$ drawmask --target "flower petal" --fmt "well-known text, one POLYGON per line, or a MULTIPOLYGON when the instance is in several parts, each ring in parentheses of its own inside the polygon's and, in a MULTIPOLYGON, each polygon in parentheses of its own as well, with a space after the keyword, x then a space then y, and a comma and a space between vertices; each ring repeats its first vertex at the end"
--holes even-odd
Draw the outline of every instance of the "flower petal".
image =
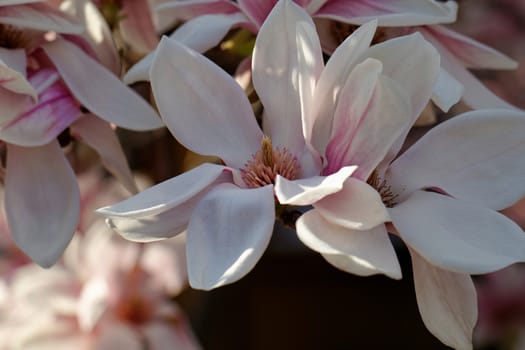
POLYGON ((84 30, 83 26, 73 17, 44 3, 26 3, 26 4, 7 6, 0 6, 0 22, 6 25, 10 25, 43 31, 53 31, 58 33, 81 34, 84 30))
POLYGON ((140 53, 144 54, 148 53, 154 49, 159 41, 153 21, 149 3, 147 0, 136 0, 134 1, 126 1, 122 2, 120 15, 123 17, 119 22, 119 27, 123 38, 132 48, 140 53))
POLYGON ((384 225, 379 225, 369 230, 350 230, 326 221, 316 210, 310 210, 299 218, 296 223, 297 233, 300 240, 310 248, 322 254, 327 261, 341 270, 361 276, 366 276, 381 273, 395 279, 401 279, 401 270, 394 250, 384 225))
POLYGON ((276 196, 281 204, 300 205, 310 205, 325 197, 342 189, 344 181, 356 170, 357 166, 349 166, 342 168, 337 172, 328 176, 316 176, 303 179, 293 180, 289 180, 279 175, 277 176, 274 189, 276 196))
POLYGON ((473 282, 469 275, 446 271, 432 265, 414 251, 410 250, 412 261, 417 302, 420 313, 427 329, 443 343, 455 349, 472 349, 472 334, 477 318, 477 309, 476 292, 473 282))
POLYGON ((390 221, 390 217, 386 208, 382 201, 381 197, 377 191, 365 182, 352 177, 345 180, 342 190, 325 197, 314 204, 315 208, 326 220, 349 229, 362 230, 368 230, 380 224, 390 221))
POLYGON ((109 124, 105 122, 93 115, 87 114, 71 125, 71 131, 83 141, 96 151, 100 155, 102 162, 108 171, 110 171, 123 185, 126 189, 132 193, 138 192, 133 176, 127 162, 125 154, 114 131, 109 124))
POLYGON ((278 2, 278 0, 269 0, 265 1, 255 0, 239 0, 238 2, 240 7, 247 16, 255 23, 258 28, 260 28, 272 10, 278 2))
POLYGON ((155 10, 162 13, 163 15, 168 14, 174 19, 179 19, 185 21, 187 21, 200 16, 212 14, 229 14, 241 12, 238 5, 232 1, 224 0, 192 0, 180 1, 177 0, 173 1, 167 1, 156 6, 155 10))
POLYGON ((203 155, 214 155, 219 157, 229 166, 240 168, 260 149, 262 133, 258 126, 247 98, 244 92, 231 76, 203 56, 173 40, 163 37, 157 51, 151 70, 151 85, 161 115, 167 126, 178 141, 190 150, 203 155))
POLYGON ((525 183, 522 178, 525 171, 525 159, 523 155, 525 151, 525 113, 511 110, 480 110, 466 113, 455 117, 433 128, 402 155, 392 163, 387 179, 393 190, 399 194, 401 199, 417 189, 436 187, 453 196, 477 205, 499 210, 510 206, 525 195, 525 183))
POLYGON ((444 69, 440 69, 440 71, 434 90, 432 97, 432 101, 444 112, 448 112, 451 107, 461 100, 462 96, 464 92, 464 88, 462 84, 454 78, 446 71, 444 69))
POLYGON ((409 0, 349 1, 334 0, 325 2, 327 3, 315 13, 316 17, 328 18, 348 23, 360 25, 377 18, 379 26, 409 26, 438 23, 448 23, 456 21, 457 11, 457 4, 453 1, 448 1, 444 3, 430 0, 409 0))
POLYGON ((243 189, 231 184, 223 184, 218 186, 203 199, 196 208, 189 224, 187 238, 187 252, 189 281, 192 288, 208 290, 237 281, 250 271, 261 257, 269 242, 272 234, 275 216, 273 189, 271 185, 253 189, 243 189))
POLYGON ((33 87, 26 78, 26 54, 24 49, 8 49, 0 48, 0 86, 3 88, 19 94, 25 94, 31 96, 36 103, 37 98, 37 93, 33 87))
POLYGON ((498 212, 483 208, 440 194, 418 191, 405 201, 389 209, 393 224, 398 231, 402 239, 419 254, 436 266, 457 272, 471 274, 489 273, 519 261, 525 261, 525 235, 519 226, 498 212))
POLYGON ((185 202, 205 190, 216 181, 223 182, 231 180, 231 175, 227 172, 227 168, 219 165, 205 163, 189 171, 160 183, 141 192, 134 196, 116 204, 98 209, 97 212, 107 217, 139 218, 156 215, 167 211, 185 202))
POLYGON ((322 73, 317 83, 314 98, 317 103, 311 105, 312 113, 308 115, 305 124, 305 136, 320 154, 324 154, 331 135, 333 118, 334 113, 338 99, 339 93, 351 72, 355 66, 362 58, 369 46, 373 38, 377 25, 377 21, 373 21, 362 26, 355 31, 334 51, 322 73))
POLYGON ((19 247, 38 264, 44 267, 48 267, 52 265, 58 260, 74 233, 78 222, 80 206, 80 195, 75 176, 57 142, 54 141, 46 145, 38 147, 20 147, 8 144, 7 148, 7 169, 5 182, 6 190, 5 194, 7 215, 9 224, 14 240, 19 247))
POLYGON ((265 134, 270 135, 275 146, 285 147, 293 154, 299 153, 304 147, 304 143, 302 121, 310 111, 316 82, 323 68, 322 52, 312 19, 306 12, 291 1, 280 1, 270 14, 260 30, 255 43, 252 64, 252 73, 253 83, 264 109, 263 123, 265 134), (280 37, 279 41, 274 39, 280 37))
POLYGON ((383 159, 394 143, 412 124, 411 109, 410 103, 405 91, 393 80, 381 74, 382 65, 380 61, 373 59, 367 59, 355 67, 341 91, 338 104, 334 113, 333 130, 332 137, 326 151, 327 166, 324 171, 329 174, 344 166, 351 165, 359 165, 353 177, 366 180, 377 166, 383 159))
POLYGON ((153 109, 145 100, 125 85, 114 75, 101 65, 84 53, 81 49, 65 40, 56 40, 42 46, 49 57, 56 67, 64 81, 75 97, 91 112, 107 121, 122 127, 134 130, 148 130, 162 127, 162 122, 153 109))

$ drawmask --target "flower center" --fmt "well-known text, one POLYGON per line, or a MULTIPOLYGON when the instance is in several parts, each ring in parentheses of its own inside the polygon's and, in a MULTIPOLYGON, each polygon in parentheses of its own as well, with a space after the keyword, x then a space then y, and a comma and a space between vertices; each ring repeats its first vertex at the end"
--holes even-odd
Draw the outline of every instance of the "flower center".
POLYGON ((368 184, 377 190, 381 197, 382 201, 386 207, 391 208, 397 204, 396 200, 398 195, 391 190, 391 186, 387 183, 385 179, 383 179, 379 176, 375 170, 374 170, 370 176, 367 180, 368 184))
POLYGON ((0 24, 0 47, 10 49, 27 48, 31 46, 32 38, 23 31, 12 25, 0 24))
POLYGON ((291 154, 286 148, 273 148, 271 140, 268 136, 264 136, 261 143, 261 150, 254 154, 251 160, 247 161, 244 168, 240 169, 242 174, 242 178, 248 187, 253 188, 261 187, 270 184, 274 184, 276 175, 280 175, 290 180, 296 179, 301 169, 296 157, 291 154))
MULTIPOLYGON (((360 26, 351 24, 335 21, 330 22, 330 27, 329 31, 338 47, 349 35, 351 35, 360 26)), ((381 42, 386 39, 386 34, 383 29, 378 28, 375 33, 371 44, 376 44, 381 42)))

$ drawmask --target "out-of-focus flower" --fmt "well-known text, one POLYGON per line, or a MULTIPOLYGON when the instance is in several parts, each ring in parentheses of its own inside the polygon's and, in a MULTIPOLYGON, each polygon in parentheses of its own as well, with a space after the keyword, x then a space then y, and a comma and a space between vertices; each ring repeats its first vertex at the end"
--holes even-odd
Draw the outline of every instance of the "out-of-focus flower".
POLYGON ((0 83, 0 106, 4 112, 0 122, 0 139, 7 150, 5 182, 6 190, 5 197, 8 222, 16 244, 35 261, 43 266, 50 266, 57 260, 70 240, 78 223, 79 195, 75 176, 60 147, 58 139, 67 141, 70 133, 93 147, 101 156, 103 162, 131 191, 135 191, 135 186, 119 143, 109 123, 136 130, 146 130, 160 127, 162 123, 153 109, 138 95, 121 83, 119 79, 67 38, 83 30, 70 17, 43 3, 4 6, 0 8, 9 19, 0 16, 0 71, 3 78, 0 83), (83 113, 81 106, 89 111, 83 113))
MULTIPOLYGON (((157 10, 164 15, 187 22, 174 32, 171 37, 198 51, 203 52, 217 45, 231 29, 240 27, 248 30, 253 33, 257 33, 266 18, 277 2, 276 0, 243 0, 236 2, 224 0, 191 0, 187 1, 167 1, 157 6, 157 10)), ((374 2, 358 0, 301 0, 295 2, 306 10, 320 24, 334 20, 341 21, 355 25, 361 25, 371 20, 377 20, 379 26, 405 26, 452 22, 456 19, 457 5, 454 1, 440 2, 431 0, 387 1, 380 0, 374 2)), ((130 69, 124 78, 127 84, 141 80, 149 80, 148 72, 153 57, 146 57, 130 69)), ((335 47, 331 46, 334 30, 326 30, 319 28, 321 44, 324 49, 330 47, 332 52, 335 47)))
POLYGON ((114 182, 104 183, 93 172, 81 177, 83 204, 82 218, 87 230, 76 235, 64 254, 63 260, 51 268, 44 270, 32 263, 16 268, 9 276, 3 275, 3 292, 0 304, 0 348, 5 349, 72 349, 141 349, 146 345, 152 349, 200 349, 182 312, 170 298, 178 294, 187 284, 183 236, 161 242, 144 245, 129 242, 111 233, 101 219, 95 220, 84 215, 90 216, 93 205, 110 202, 123 197, 123 190, 114 182))
MULTIPOLYGON (((525 190, 522 179, 525 163, 521 155, 524 151, 525 114, 521 112, 506 110, 485 110, 467 113, 456 117, 432 129, 415 144, 384 169, 372 174, 368 182, 377 189, 388 209, 393 231, 400 236, 409 248, 412 258, 417 300, 421 315, 428 329, 445 344, 457 348, 471 348, 471 337, 477 314, 474 286, 469 275, 491 272, 516 262, 525 261, 525 236, 519 226, 496 211, 508 207, 524 196, 525 190)), ((362 241, 356 233, 374 235, 378 229, 384 230, 383 225, 364 231, 352 225, 353 209, 347 203, 351 194, 343 190, 314 204, 314 209, 303 215, 297 222, 298 236, 310 247, 324 254, 337 254, 337 259, 331 257, 327 260, 342 269, 351 272, 362 270, 374 272, 374 268, 365 264, 358 253, 341 254, 341 247, 349 246, 358 252, 362 241)))

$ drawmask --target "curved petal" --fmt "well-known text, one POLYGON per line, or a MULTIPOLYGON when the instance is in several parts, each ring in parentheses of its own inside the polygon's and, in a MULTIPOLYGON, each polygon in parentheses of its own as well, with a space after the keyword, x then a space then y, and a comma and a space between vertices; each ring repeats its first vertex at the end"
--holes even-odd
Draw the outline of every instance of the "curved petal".
POLYGON ((418 191, 406 200, 389 210, 392 222, 403 240, 419 254, 436 266, 461 273, 473 274, 488 273, 519 261, 525 261, 525 235, 519 226, 498 212, 483 208, 440 194, 418 191))
POLYGON ((437 40, 451 53, 457 58, 462 61, 463 65, 468 68, 489 69, 517 69, 518 63, 505 55, 492 48, 459 33, 440 25, 433 26, 428 26, 424 28, 425 35, 431 35, 437 40))
POLYGON ((456 349, 472 349, 472 334, 477 318, 477 300, 475 287, 469 275, 443 270, 430 264, 415 252, 410 250, 412 261, 415 288, 418 307, 423 321, 430 332, 446 345, 456 349))
POLYGON ((280 147, 285 147, 293 154, 298 154, 304 147, 304 143, 302 121, 310 111, 316 82, 323 68, 322 53, 315 27, 311 18, 307 13, 291 1, 281 1, 275 7, 261 28, 255 42, 252 64, 252 75, 253 83, 264 109, 263 121, 265 133, 271 136, 273 144, 280 147), (276 36, 281 39, 275 41, 276 36))
POLYGON ((12 120, 2 126, 0 130, 0 138, 4 141, 22 146, 40 146, 48 143, 56 137, 73 122, 80 117, 80 112, 78 104, 72 97, 69 92, 58 79, 56 72, 52 70, 42 69, 29 79, 38 91, 43 90, 39 95, 38 103, 34 104, 27 103, 25 110, 12 120))
POLYGON ((189 171, 160 183, 143 191, 132 197, 111 206, 101 208, 96 211, 107 217, 140 218, 157 215, 167 211, 189 200, 203 191, 216 181, 224 182, 230 180, 231 182, 231 175, 227 172, 227 168, 219 165, 205 163, 189 171))
POLYGON ((6 190, 5 194, 7 218, 14 240, 19 247, 38 264, 44 267, 49 267, 57 261, 70 241, 78 223, 80 206, 80 195, 75 176, 57 142, 55 141, 43 146, 27 148, 7 144, 7 169, 5 182, 6 190))
POLYGON ((461 100, 462 96, 464 92, 464 88, 462 84, 453 77, 446 71, 444 69, 440 69, 440 72, 436 84, 434 88, 433 94, 431 99, 443 112, 448 112, 451 107, 461 100))
POLYGON ((73 17, 44 3, 26 3, 26 4, 7 6, 0 6, 0 22, 4 24, 43 31, 53 31, 59 33, 79 34, 84 31, 84 27, 73 17))
POLYGON ((123 17, 119 22, 119 27, 123 38, 132 48, 140 53, 145 54, 151 51, 155 48, 159 41, 153 21, 148 0, 136 0, 132 1, 126 1, 122 2, 120 15, 123 17))
POLYGON ((255 0, 238 0, 239 6, 248 17, 255 23, 259 29, 279 0, 269 0, 265 1, 255 0))
POLYGON ((123 185, 126 189, 132 193, 138 192, 133 176, 127 162, 125 154, 114 131, 109 124, 105 122, 93 115, 89 114, 84 116, 71 125, 71 132, 96 151, 100 155, 102 162, 108 171, 110 171, 123 185))
POLYGON ((326 150, 326 158, 328 163, 324 173, 331 173, 343 166, 350 165, 359 165, 353 177, 366 180, 391 148, 394 142, 410 127, 413 122, 410 103, 405 91, 393 80, 381 75, 382 63, 374 59, 367 59, 355 67, 340 93, 339 101, 334 112, 333 133, 326 150))
POLYGON ((172 18, 187 21, 199 16, 214 14, 229 14, 241 12, 238 5, 232 1, 224 0, 194 0, 180 1, 177 0, 173 1, 167 1, 156 6, 155 10, 162 13, 164 15, 171 15, 172 18))
POLYGON ((107 121, 122 127, 134 130, 148 130, 162 127, 162 122, 152 107, 141 97, 121 82, 118 78, 97 62, 84 53, 80 48, 65 40, 56 40, 42 46, 72 93, 88 110, 107 121))
POLYGON ((28 95, 32 97, 36 103, 37 98, 37 93, 33 87, 26 78, 26 54, 24 49, 8 49, 0 48, 0 86, 3 88, 15 93, 28 95))
POLYGON ((448 23, 456 21, 457 11, 457 5, 455 1, 440 2, 429 0, 406 0, 350 1, 330 0, 314 14, 317 17, 327 18, 348 23, 360 25, 377 18, 379 26, 409 26, 439 23, 448 23))
POLYGON ((401 279, 401 270, 394 250, 384 225, 380 225, 368 230, 351 230, 328 222, 315 210, 310 210, 299 218, 296 223, 297 234, 300 240, 310 248, 322 254, 327 261, 341 270, 361 276, 367 276, 381 273, 395 279, 401 279))
POLYGON ((307 115, 308 119, 305 122, 305 136, 319 153, 324 155, 326 147, 329 141, 332 130, 333 117, 340 91, 347 80, 351 72, 357 63, 362 59, 372 40, 377 26, 377 22, 373 21, 362 26, 355 31, 334 51, 322 73, 317 83, 314 98, 315 103, 311 105, 312 110, 311 114, 307 115))
POLYGON ((277 198, 281 204, 299 205, 310 205, 325 197, 342 189, 344 181, 356 170, 357 166, 349 166, 342 168, 337 172, 328 176, 316 176, 308 178, 295 180, 291 181, 279 175, 276 178, 274 190, 277 198))
POLYGON ((386 208, 382 201, 381 197, 377 191, 367 183, 351 177, 345 180, 342 190, 325 197, 314 204, 315 208, 326 220, 349 229, 360 230, 368 230, 383 223, 390 221, 390 217, 386 208))
POLYGON ((525 159, 523 155, 525 151, 525 112, 506 110, 481 110, 469 112, 453 118, 433 128, 397 159, 391 165, 387 179, 393 190, 400 194, 400 199, 418 189, 430 187, 436 187, 453 196, 477 205, 499 210, 510 206, 525 195, 525 183, 522 178, 525 173, 525 159))
POLYGON ((231 184, 223 184, 218 186, 202 199, 196 208, 191 218, 187 233, 187 254, 189 281, 192 288, 208 290, 227 284, 235 282, 251 271, 264 252, 272 235, 275 216, 273 189, 271 185, 253 189, 243 189, 231 184))
POLYGON ((258 126, 247 98, 244 92, 231 76, 203 56, 173 40, 163 37, 151 68, 151 86, 161 115, 167 126, 178 141, 192 151, 204 155, 214 155, 219 157, 229 166, 240 168, 261 148, 262 132, 258 126))
POLYGON ((368 56, 380 60, 383 64, 383 74, 391 78, 399 84, 406 93, 411 102, 411 112, 412 122, 405 124, 406 128, 393 144, 387 155, 383 161, 383 166, 390 163, 393 158, 397 155, 411 127, 415 122, 428 103, 433 94, 434 88, 440 72, 440 58, 439 54, 434 47, 423 38, 421 34, 415 33, 410 35, 392 39, 371 47, 367 53, 368 56))

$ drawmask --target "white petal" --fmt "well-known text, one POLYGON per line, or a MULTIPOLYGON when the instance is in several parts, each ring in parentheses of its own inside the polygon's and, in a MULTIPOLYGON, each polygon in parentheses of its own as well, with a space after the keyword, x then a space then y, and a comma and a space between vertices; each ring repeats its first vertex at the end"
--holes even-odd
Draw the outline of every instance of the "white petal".
POLYGON ((107 121, 122 127, 134 130, 148 130, 162 127, 162 122, 151 106, 141 97, 125 85, 114 75, 104 67, 84 53, 79 47, 65 40, 57 40, 42 46, 49 57, 52 60, 64 81, 75 97, 89 110, 94 114, 107 121))
POLYGON ((24 49, 8 49, 0 48, 0 85, 1 87, 16 93, 30 95, 36 102, 37 98, 37 93, 35 90, 26 78, 26 54, 24 49))
POLYGON ((343 189, 322 199, 314 204, 314 206, 320 214, 324 216, 326 220, 349 229, 362 230, 368 230, 380 224, 390 221, 388 212, 378 192, 372 187, 365 182, 351 177, 344 182, 343 189))
POLYGON ((205 197, 196 208, 189 224, 187 236, 187 249, 188 269, 190 285, 194 288, 208 290, 237 281, 249 272, 253 268, 264 252, 272 235, 275 216, 273 193, 273 186, 267 186, 254 189, 244 189, 228 184, 218 186, 205 197))
POLYGON ((338 268, 350 273, 365 276, 381 273, 395 279, 401 279, 401 270, 394 250, 384 225, 380 225, 368 230, 351 230, 328 222, 315 210, 310 210, 299 218, 296 223, 297 233, 300 240, 310 248, 322 254, 327 261, 338 268))
POLYGON ((477 304, 475 287, 469 275, 443 270, 430 264, 415 252, 411 250, 412 263, 414 276, 414 281, 418 306, 421 316, 428 330, 446 345, 456 349, 472 349, 472 334, 477 318, 477 304))
POLYGON ((56 262, 71 239, 78 222, 80 206, 80 196, 75 176, 57 142, 54 141, 44 146, 28 148, 8 145, 7 158, 6 189, 6 208, 9 225, 16 244, 39 265, 49 267, 56 262))
POLYGON ((440 69, 440 71, 434 90, 432 97, 432 100, 442 111, 447 112, 455 104, 460 100, 464 92, 464 88, 462 84, 453 77, 446 71, 444 69, 440 69))
POLYGON ((525 235, 519 226, 498 212, 483 208, 440 194, 418 191, 407 200, 397 205, 389 210, 394 225, 403 240, 419 254, 436 266, 461 273, 474 274, 489 273, 519 261, 525 261, 525 235))
POLYGON ((167 211, 185 202, 203 191, 216 181, 223 182, 227 181, 228 176, 227 172, 227 168, 219 165, 205 163, 189 171, 151 187, 143 191, 132 197, 111 206, 101 208, 96 211, 105 216, 110 217, 139 218, 156 215, 167 211))
POLYGON ((114 131, 108 123, 103 121, 95 116, 88 114, 81 118, 71 125, 71 130, 74 135, 80 137, 81 140, 97 151, 100 156, 103 163, 107 170, 111 172, 123 185, 126 189, 132 193, 138 192, 133 176, 127 162, 125 154, 114 131))
POLYGON ((291 1, 280 1, 274 8, 259 31, 255 44, 252 63, 252 73, 253 83, 264 109, 263 121, 265 133, 271 136, 273 145, 280 147, 286 147, 292 154, 296 154, 304 148, 304 139, 302 131, 302 121, 306 114, 311 112, 311 106, 316 82, 323 68, 322 53, 315 27, 311 18, 306 12, 291 1), (279 41, 274 39, 280 37, 279 41))
POLYGON ((523 155, 525 151, 525 113, 511 110, 480 110, 466 113, 451 119, 433 128, 391 165, 388 181, 394 191, 403 197, 415 190, 427 187, 438 187, 453 196, 474 204, 498 210, 508 207, 520 199, 525 195, 525 183, 523 179, 525 172, 525 159, 523 155))
POLYGON ((448 1, 444 3, 436 1, 426 0, 397 0, 367 1, 336 1, 329 1, 314 15, 317 17, 329 18, 344 22, 355 24, 363 24, 373 19, 377 19, 380 26, 410 26, 426 24, 455 22, 457 14, 457 5, 455 1, 448 1))
POLYGON ((199 154, 219 156, 229 167, 241 168, 260 148, 262 133, 257 124, 250 105, 244 92, 231 76, 203 56, 173 40, 163 37, 157 51, 151 70, 151 85, 161 115, 167 126, 178 141, 189 149, 199 154))
POLYGON ((357 166, 349 166, 342 168, 337 172, 328 176, 318 176, 290 181, 283 177, 278 175, 276 179, 275 188, 275 194, 281 204, 302 205, 310 205, 328 195, 336 192, 342 189, 344 181, 356 170, 357 166))
POLYGON ((132 1, 124 1, 121 5, 119 15, 123 17, 119 22, 119 26, 122 37, 125 42, 129 44, 131 48, 142 54, 148 53, 154 49, 159 41, 153 21, 152 14, 148 0, 136 0, 132 1))

